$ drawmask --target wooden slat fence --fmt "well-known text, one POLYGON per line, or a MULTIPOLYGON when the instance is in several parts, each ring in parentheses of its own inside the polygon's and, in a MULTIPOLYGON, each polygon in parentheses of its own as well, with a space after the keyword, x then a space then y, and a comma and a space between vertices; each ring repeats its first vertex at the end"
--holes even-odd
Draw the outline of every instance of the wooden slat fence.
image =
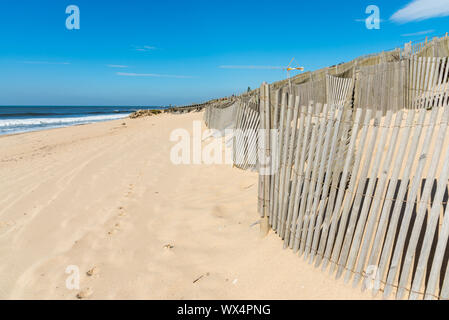
POLYGON ((224 130, 228 128, 233 128, 235 123, 238 102, 234 103, 228 103, 224 105, 217 103, 205 108, 204 119, 205 123, 208 128, 219 130, 224 130))
POLYGON ((237 104, 237 109, 235 126, 233 148, 233 162, 235 166, 241 169, 248 170, 257 168, 258 160, 257 148, 258 142, 258 133, 260 125, 260 117, 259 112, 252 108, 251 105, 255 106, 255 102, 241 102, 237 104))
MULTIPOLYGON (((429 57, 413 55, 397 61, 355 68, 351 78, 343 78, 328 74, 323 78, 297 85, 271 87, 264 83, 256 96, 239 100, 234 107, 234 165, 241 169, 259 169, 259 190, 258 213, 282 240, 284 248, 289 248, 317 267, 373 293, 388 297, 416 299, 449 299, 449 220, 448 191, 449 169, 449 114, 448 95, 449 65, 447 57, 429 57)), ((232 111, 206 111, 205 120, 208 124, 218 123, 213 117, 229 116, 232 111)))

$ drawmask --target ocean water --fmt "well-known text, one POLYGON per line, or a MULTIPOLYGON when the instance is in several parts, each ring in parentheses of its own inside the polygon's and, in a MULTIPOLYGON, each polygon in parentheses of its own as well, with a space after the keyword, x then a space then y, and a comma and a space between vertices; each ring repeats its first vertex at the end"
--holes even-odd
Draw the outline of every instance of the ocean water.
POLYGON ((33 131, 84 124, 125 118, 131 113, 139 109, 162 109, 165 107, 116 107, 112 106, 102 107, 66 106, 0 106, 0 135, 19 133, 33 131))

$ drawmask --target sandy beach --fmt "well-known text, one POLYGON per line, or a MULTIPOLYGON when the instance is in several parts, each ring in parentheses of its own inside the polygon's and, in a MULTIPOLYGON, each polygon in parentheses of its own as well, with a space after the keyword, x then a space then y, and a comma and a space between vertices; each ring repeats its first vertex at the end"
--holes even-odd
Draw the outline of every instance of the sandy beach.
POLYGON ((0 299, 76 299, 79 293, 86 299, 370 299, 371 295, 354 288, 308 264, 289 250, 281 250, 283 242, 272 231, 266 238, 260 238, 257 209, 257 174, 222 165, 175 165, 170 162, 170 150, 174 143, 169 141, 170 132, 179 127, 192 131, 192 120, 202 120, 202 111, 183 115, 166 114, 146 118, 121 120, 0 137, 0 290, 0 299), (80 289, 67 289, 67 266, 76 266, 80 272, 80 289))

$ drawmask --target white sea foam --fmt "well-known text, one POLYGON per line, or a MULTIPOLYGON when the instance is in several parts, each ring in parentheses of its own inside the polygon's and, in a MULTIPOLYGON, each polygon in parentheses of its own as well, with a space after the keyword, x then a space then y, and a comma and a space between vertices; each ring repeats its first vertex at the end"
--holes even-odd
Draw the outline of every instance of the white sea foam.
POLYGON ((26 118, 4 119, 0 119, 0 134, 8 134, 53 128, 73 125, 104 121, 114 120, 124 118, 128 116, 128 114, 109 114, 105 115, 96 115, 88 116, 70 117, 26 118))

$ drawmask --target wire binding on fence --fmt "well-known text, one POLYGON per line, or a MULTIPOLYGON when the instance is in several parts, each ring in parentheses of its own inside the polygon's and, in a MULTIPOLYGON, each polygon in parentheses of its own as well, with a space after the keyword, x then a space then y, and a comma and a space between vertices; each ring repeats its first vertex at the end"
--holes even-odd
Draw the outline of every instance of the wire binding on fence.
MULTIPOLYGON (((258 91, 237 98, 233 105, 207 107, 204 118, 208 127, 220 129, 231 126, 236 130, 232 143, 234 165, 239 168, 259 171, 258 211, 288 247, 318 267, 326 268, 356 285, 369 276, 374 281, 373 294, 381 291, 386 298, 396 289, 396 298, 449 299, 449 217, 448 194, 449 166, 449 59, 449 40, 446 36, 426 43, 408 45, 403 49, 360 58, 337 68, 323 69, 311 74, 298 77, 290 87, 281 82, 270 86, 264 83, 258 91), (371 267, 375 269, 374 273, 368 272, 371 267)), ((367 289, 364 281, 361 289, 367 289)))

